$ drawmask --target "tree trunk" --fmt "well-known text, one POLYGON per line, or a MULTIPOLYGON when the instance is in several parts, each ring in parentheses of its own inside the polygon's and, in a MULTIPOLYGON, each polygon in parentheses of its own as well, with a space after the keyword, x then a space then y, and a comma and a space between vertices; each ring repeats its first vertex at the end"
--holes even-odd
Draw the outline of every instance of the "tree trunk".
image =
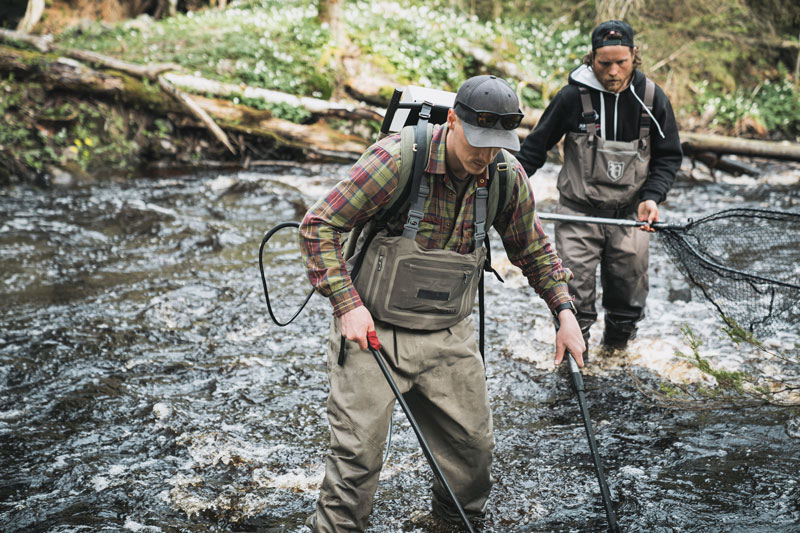
POLYGON ((318 21, 322 24, 328 24, 331 30, 333 40, 338 48, 343 48, 346 42, 344 28, 341 18, 341 7, 340 0, 318 0, 318 21))
POLYGON ((472 0, 471 6, 473 14, 483 21, 491 21, 499 18, 502 14, 502 3, 491 0, 472 0))
POLYGON ((18 25, 17 30, 21 32, 28 33, 34 28, 41 18, 45 8, 45 0, 29 0, 28 3, 25 15, 18 25))

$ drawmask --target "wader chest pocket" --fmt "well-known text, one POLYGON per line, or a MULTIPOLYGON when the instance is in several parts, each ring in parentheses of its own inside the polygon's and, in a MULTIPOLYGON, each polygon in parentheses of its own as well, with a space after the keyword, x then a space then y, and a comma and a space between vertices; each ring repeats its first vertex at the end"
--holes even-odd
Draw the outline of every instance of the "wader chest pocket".
POLYGON ((582 203, 586 203, 603 208, 614 208, 631 203, 647 177, 650 155, 649 143, 641 139, 629 142, 611 141, 599 137, 570 132, 565 139, 564 148, 564 164, 558 178, 558 189, 565 198, 582 203))
POLYGON ((413 240, 400 237, 376 237, 366 253, 361 271, 355 281, 355 286, 364 304, 375 318, 401 327, 428 330, 437 330, 453 326, 472 312, 485 251, 481 248, 478 252, 463 254, 441 250, 427 250, 422 248, 413 240))

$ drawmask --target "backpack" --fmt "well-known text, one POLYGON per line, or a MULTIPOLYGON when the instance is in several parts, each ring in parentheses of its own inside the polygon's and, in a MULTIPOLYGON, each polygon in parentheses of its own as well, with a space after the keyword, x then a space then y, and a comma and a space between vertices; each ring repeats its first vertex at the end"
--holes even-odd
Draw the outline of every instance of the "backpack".
MULTIPOLYGON (((419 113, 418 123, 404 126, 401 131, 401 155, 398 167, 398 184, 390 200, 377 215, 372 229, 376 233, 390 220, 407 210, 411 203, 412 194, 415 194, 412 172, 422 174, 427 164, 433 125, 440 122, 428 120, 431 114, 425 112, 425 105, 432 105, 425 101, 419 113), (415 147, 423 144, 425 157, 418 157, 420 151, 415 147)), ((502 149, 489 166, 489 181, 485 227, 490 229, 497 214, 505 209, 510 201, 513 188, 516 181, 516 171, 510 168, 508 153, 502 149)), ((345 246, 344 255, 345 260, 349 259, 355 252, 357 242, 363 227, 352 230, 345 246)), ((357 274, 359 266, 357 262, 353 275, 357 274)), ((387 133, 382 133, 381 138, 385 137, 387 133)), ((488 251, 488 235, 486 241, 488 251)))

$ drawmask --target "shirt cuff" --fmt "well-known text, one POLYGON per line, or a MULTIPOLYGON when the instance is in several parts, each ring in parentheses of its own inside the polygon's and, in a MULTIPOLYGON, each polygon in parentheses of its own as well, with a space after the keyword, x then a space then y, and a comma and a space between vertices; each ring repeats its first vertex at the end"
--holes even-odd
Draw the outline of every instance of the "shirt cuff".
POLYGON ((652 191, 641 191, 639 198, 639 203, 649 200, 654 200, 658 205, 662 200, 662 195, 656 192, 652 191))
POLYGON ((547 291, 543 296, 552 314, 558 306, 565 303, 573 301, 572 297, 569 293, 568 287, 566 282, 564 282, 556 285, 547 291))
POLYGON ((329 299, 333 307, 335 317, 339 317, 348 312, 358 307, 363 306, 363 303, 355 289, 351 287, 330 296, 329 299))

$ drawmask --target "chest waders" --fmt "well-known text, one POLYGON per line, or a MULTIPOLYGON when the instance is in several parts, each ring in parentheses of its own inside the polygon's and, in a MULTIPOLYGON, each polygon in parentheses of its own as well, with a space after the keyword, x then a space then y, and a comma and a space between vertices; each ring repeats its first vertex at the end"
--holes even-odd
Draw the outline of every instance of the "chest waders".
MULTIPOLYGON (((472 313, 476 293, 482 292, 483 269, 496 273, 491 267, 487 231, 499 210, 505 207, 510 197, 507 191, 517 176, 508 170, 505 154, 502 150, 490 165, 486 176, 479 177, 476 190, 473 251, 465 254, 447 250, 422 248, 415 240, 424 213, 425 203, 431 191, 425 173, 432 129, 428 122, 430 108, 423 104, 418 125, 405 127, 401 132, 401 153, 398 186, 392 198, 379 214, 362 229, 351 233, 344 252, 354 285, 362 301, 374 318, 398 327, 428 331, 441 330, 456 324, 472 313), (385 224, 400 214, 410 202, 402 235, 389 236, 385 224)), ((483 298, 480 294, 481 318, 481 351, 483 355, 483 298)), ((345 364, 345 345, 343 341, 340 346, 339 365, 345 364)))
MULTIPOLYGON (((599 126, 595 121, 595 113, 588 88, 580 87, 583 122, 586 126, 586 133, 569 132, 564 139, 564 163, 558 177, 557 185, 560 195, 560 202, 567 207, 595 216, 616 218, 623 217, 635 211, 637 195, 647 177, 651 151, 650 132, 651 119, 646 109, 642 108, 640 120, 639 138, 632 141, 612 141, 599 136, 599 126)), ((646 82, 644 102, 647 108, 652 109, 655 85, 649 78, 646 82)))

